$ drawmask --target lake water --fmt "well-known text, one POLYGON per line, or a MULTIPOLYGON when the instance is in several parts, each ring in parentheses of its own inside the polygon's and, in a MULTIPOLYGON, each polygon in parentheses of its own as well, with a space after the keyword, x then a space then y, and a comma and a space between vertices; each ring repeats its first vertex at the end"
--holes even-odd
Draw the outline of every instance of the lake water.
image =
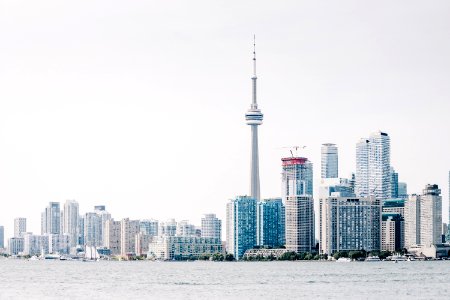
POLYGON ((0 299, 183 299, 286 299, 290 298, 335 299, 450 299, 450 261, 402 262, 395 264, 391 262, 357 262, 347 263, 325 262, 209 262, 126 262, 104 261, 96 262, 60 261, 32 261, 5 259, 0 259, 0 299))

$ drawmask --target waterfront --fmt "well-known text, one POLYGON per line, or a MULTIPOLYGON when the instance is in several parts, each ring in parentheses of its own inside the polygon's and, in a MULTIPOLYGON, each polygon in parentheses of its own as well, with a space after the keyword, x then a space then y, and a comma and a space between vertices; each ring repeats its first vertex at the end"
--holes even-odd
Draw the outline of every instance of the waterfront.
POLYGON ((123 262, 105 261, 90 263, 75 261, 36 261, 0 259, 0 299, 135 299, 139 298, 166 299, 195 299, 202 298, 219 299, 228 298, 252 299, 299 298, 340 299, 375 299, 384 298, 403 299, 407 298, 422 299, 447 299, 450 294, 450 261, 403 262, 395 264, 391 262, 380 262, 374 263, 354 262, 345 264, 332 262, 237 262, 227 263, 201 262, 171 262, 163 263, 144 261, 123 262))

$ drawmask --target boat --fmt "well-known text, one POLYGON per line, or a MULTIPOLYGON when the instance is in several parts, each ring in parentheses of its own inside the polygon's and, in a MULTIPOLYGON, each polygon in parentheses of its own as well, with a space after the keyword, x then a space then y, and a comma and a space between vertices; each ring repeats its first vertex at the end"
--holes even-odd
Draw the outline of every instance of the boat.
POLYGON ((44 257, 45 260, 58 260, 60 259, 60 255, 56 253, 51 253, 53 254, 46 254, 44 257))
POLYGON ((377 256, 370 256, 366 258, 365 261, 366 262, 379 262, 381 261, 379 257, 377 256))
POLYGON ((35 261, 40 259, 35 255, 32 256, 28 259, 31 261, 35 261))
POLYGON ((391 256, 391 261, 397 262, 400 261, 407 261, 407 257, 403 255, 398 254, 394 254, 396 255, 391 256))
POLYGON ((98 255, 96 247, 92 246, 86 246, 85 249, 85 255, 83 259, 83 261, 88 262, 92 262, 99 261, 99 255, 98 255))
POLYGON ((350 258, 346 257, 341 257, 335 262, 340 262, 347 263, 352 261, 350 258))

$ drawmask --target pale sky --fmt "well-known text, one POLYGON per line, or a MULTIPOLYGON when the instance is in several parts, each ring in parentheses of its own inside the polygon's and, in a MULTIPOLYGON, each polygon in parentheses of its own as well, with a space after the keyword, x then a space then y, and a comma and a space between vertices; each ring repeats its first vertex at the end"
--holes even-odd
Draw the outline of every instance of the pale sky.
POLYGON ((216 213, 225 222, 225 207, 229 198, 249 193, 250 131, 243 117, 251 102, 252 36, 257 35, 258 101, 264 115, 264 124, 259 127, 261 193, 264 198, 281 196, 280 157, 290 155, 285 146, 307 145, 302 154, 314 162, 315 190, 320 178, 320 145, 328 141, 339 145, 340 177, 347 177, 355 168, 355 143, 378 129, 387 132, 391 138, 391 162, 410 193, 420 193, 426 183, 437 183, 443 190, 444 223, 448 218, 448 182, 450 139, 450 1, 192 1, 86 1, 40 1, 0 0, 0 224, 5 226, 7 238, 12 234, 14 217, 27 217, 29 231, 40 233, 40 214, 50 201, 78 200, 82 213, 92 210, 94 205, 104 204, 114 218, 187 219, 198 225, 203 213, 216 213))

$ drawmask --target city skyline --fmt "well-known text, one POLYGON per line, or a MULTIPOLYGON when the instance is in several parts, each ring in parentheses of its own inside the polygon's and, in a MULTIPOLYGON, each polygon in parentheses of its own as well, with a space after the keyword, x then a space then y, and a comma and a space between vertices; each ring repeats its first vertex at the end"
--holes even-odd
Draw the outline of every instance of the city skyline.
MULTIPOLYGON (((5 226, 5 236, 12 236, 14 217, 26 217, 28 231, 39 233, 39 213, 50 201, 64 203, 68 198, 80 202, 80 211, 86 212, 99 203, 105 203, 115 217, 200 220, 202 214, 210 212, 225 221, 224 204, 235 196, 248 193, 248 171, 250 146, 247 126, 241 122, 251 96, 249 75, 253 33, 258 36, 259 103, 264 107, 265 125, 259 135, 261 198, 281 197, 279 159, 289 155, 286 146, 307 145, 299 155, 306 157, 314 164, 315 202, 320 174, 320 148, 322 143, 335 143, 339 148, 339 177, 348 177, 355 169, 355 145, 359 139, 380 129, 391 137, 391 164, 399 175, 399 181, 408 183, 408 192, 420 194, 424 184, 438 184, 443 194, 443 222, 448 220, 448 198, 449 140, 444 134, 450 131, 447 115, 450 110, 448 82, 450 75, 449 45, 445 34, 447 3, 442 3, 432 8, 424 6, 395 6, 389 11, 369 11, 363 4, 355 6, 355 13, 345 10, 345 6, 289 3, 282 11, 262 2, 260 10, 274 12, 269 19, 253 15, 249 6, 233 12, 216 4, 209 4, 212 14, 204 16, 186 5, 189 16, 176 10, 166 20, 152 13, 144 18, 138 13, 154 7, 133 3, 120 12, 127 29, 117 35, 116 14, 111 11, 104 12, 104 27, 89 12, 102 11, 101 7, 85 7, 81 5, 72 10, 64 4, 52 10, 49 2, 43 1, 24 10, 17 4, 11 4, 8 15, 0 20, 0 34, 8 47, 2 48, 0 78, 4 84, 0 92, 0 195, 4 207, 0 213, 0 225, 5 226), (363 23, 362 19, 378 19, 380 13, 384 17, 383 25, 363 23), (198 20, 183 29, 185 21, 192 16, 198 20), (85 22, 79 26, 78 18, 86 15, 85 22), (63 33, 55 31, 56 26, 65 29, 63 33), (404 22, 397 25, 399 14, 404 22), (211 25, 205 30, 202 21, 211 25)), ((169 4, 162 4, 153 11, 170 12, 169 4)))

